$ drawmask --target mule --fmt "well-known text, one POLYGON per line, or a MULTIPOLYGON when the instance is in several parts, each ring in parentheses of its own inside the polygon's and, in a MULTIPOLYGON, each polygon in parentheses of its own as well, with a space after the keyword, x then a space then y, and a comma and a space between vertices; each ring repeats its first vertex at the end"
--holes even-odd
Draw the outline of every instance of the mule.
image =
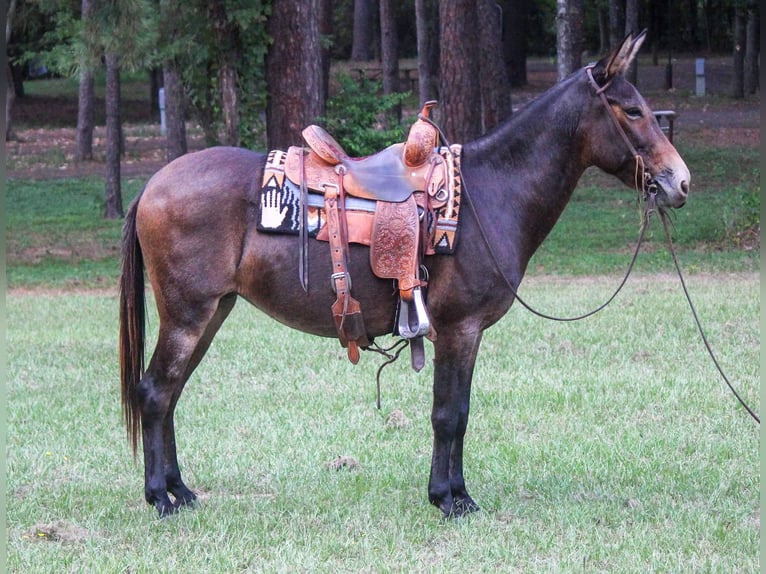
MULTIPOLYGON (((607 57, 570 75, 518 111, 493 131, 463 146, 462 171, 464 190, 474 208, 461 210, 460 243, 454 255, 432 255, 425 258, 429 279, 428 307, 438 336, 433 343, 434 378, 432 411, 433 447, 427 498, 446 516, 459 516, 480 508, 467 491, 463 473, 464 438, 468 422, 473 370, 483 333, 510 309, 530 258, 554 226, 585 169, 594 165, 633 188, 638 167, 644 169, 660 209, 681 208, 689 194, 690 174, 685 163, 663 133, 643 97, 623 76, 644 40, 644 35, 630 36, 607 57)), ((266 234, 255 229, 260 200, 255 193, 262 176, 266 156, 242 148, 216 147, 179 157, 157 172, 130 206, 124 226, 120 306, 120 347, 122 400, 128 435, 136 455, 139 436, 142 440, 145 475, 145 499, 162 517, 196 501, 195 493, 182 481, 176 451, 174 411, 182 390, 238 299, 244 299, 276 320, 292 328, 323 337, 338 335, 330 309, 335 297, 330 288, 331 262, 327 245, 310 239, 309 291, 302 289, 297 277, 299 251, 296 236, 266 234), (159 331, 152 358, 144 365, 145 270, 150 280, 159 316, 159 331)), ((390 281, 380 279, 370 272, 366 246, 352 244, 349 267, 370 339, 393 333, 397 299, 390 281)))

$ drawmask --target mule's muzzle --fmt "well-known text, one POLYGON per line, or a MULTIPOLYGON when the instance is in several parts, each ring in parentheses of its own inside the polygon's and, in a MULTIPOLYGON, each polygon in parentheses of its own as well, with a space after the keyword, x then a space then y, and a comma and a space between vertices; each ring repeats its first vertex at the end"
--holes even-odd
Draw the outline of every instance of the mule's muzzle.
POLYGON ((690 189, 689 180, 683 179, 677 182, 670 178, 663 176, 652 177, 649 183, 649 187, 657 192, 657 203, 659 207, 670 208, 680 208, 685 205, 690 189))

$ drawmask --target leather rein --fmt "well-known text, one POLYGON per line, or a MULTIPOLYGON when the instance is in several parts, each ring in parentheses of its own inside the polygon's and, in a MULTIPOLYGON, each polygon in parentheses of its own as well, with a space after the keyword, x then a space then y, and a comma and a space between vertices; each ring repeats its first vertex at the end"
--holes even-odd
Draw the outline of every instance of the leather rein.
MULTIPOLYGON (((737 392, 725 374, 714 354, 705 334, 688 291, 678 262, 668 226, 666 211, 656 205, 657 187, 649 173, 645 169, 643 158, 637 151, 620 124, 613 109, 609 104, 604 92, 609 87, 611 80, 600 87, 592 75, 592 65, 585 68, 590 83, 607 110, 607 114, 629 150, 635 159, 636 164, 635 175, 635 187, 639 196, 639 201, 644 200, 646 204, 641 220, 641 226, 636 246, 625 276, 608 300, 596 308, 579 316, 569 317, 557 317, 536 310, 520 297, 517 290, 504 272, 482 223, 464 180, 463 181, 463 195, 477 223, 479 231, 497 270, 517 301, 530 312, 542 318, 560 322, 570 322, 580 320, 594 315, 608 306, 622 289, 633 269, 652 213, 658 213, 662 222, 671 256, 677 271, 682 287, 701 337, 711 359, 730 390, 742 406, 755 421, 760 424, 759 417, 737 392)), ((449 143, 441 129, 432 120, 426 119, 436 127, 444 143, 449 149, 449 143)))

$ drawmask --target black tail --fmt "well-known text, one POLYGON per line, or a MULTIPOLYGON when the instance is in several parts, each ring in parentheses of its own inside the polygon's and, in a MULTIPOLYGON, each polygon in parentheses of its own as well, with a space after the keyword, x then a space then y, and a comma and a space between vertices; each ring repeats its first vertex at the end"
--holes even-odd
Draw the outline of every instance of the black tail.
POLYGON ((145 369, 144 357, 145 349, 145 294, 143 257, 136 230, 136 217, 138 198, 129 208, 124 224, 122 242, 122 266, 120 282, 120 331, 119 338, 122 406, 127 432, 135 459, 137 451, 138 439, 141 429, 140 411, 137 396, 137 388, 145 369))

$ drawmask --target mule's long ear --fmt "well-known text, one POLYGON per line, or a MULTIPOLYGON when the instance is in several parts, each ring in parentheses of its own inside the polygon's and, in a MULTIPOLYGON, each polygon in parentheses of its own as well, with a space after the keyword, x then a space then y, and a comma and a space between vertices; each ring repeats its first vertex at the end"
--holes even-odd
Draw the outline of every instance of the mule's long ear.
POLYGON ((599 61, 595 66, 593 71, 594 77, 598 77, 599 83, 605 83, 618 75, 624 74, 636 56, 642 45, 646 37, 646 30, 643 30, 639 35, 634 38, 632 34, 628 34, 619 46, 608 56, 599 61))

